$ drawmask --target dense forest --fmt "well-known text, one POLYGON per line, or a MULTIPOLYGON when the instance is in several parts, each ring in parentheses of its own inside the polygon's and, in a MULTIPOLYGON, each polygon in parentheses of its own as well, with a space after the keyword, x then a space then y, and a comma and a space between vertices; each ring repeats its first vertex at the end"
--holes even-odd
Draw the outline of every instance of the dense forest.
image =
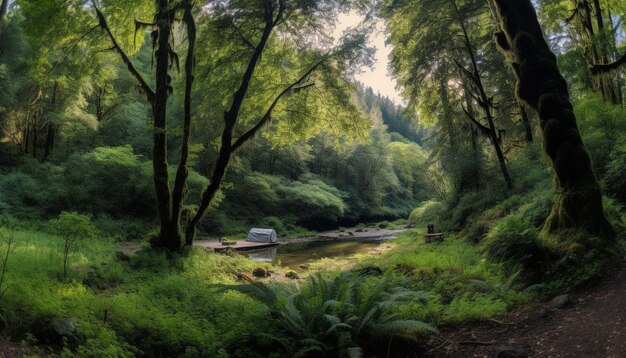
MULTIPOLYGON (((461 357, 479 353, 462 347, 496 348, 498 341, 456 340, 449 337, 486 322, 506 322, 508 313, 581 291, 622 271, 626 225, 626 1, 615 0, 0 0, 0 356, 127 357, 461 357), (303 264, 288 264, 276 259, 260 261, 238 249, 252 227, 274 229, 280 238, 277 250, 295 251, 296 243, 316 243, 322 239, 357 243, 375 238, 375 249, 348 256, 332 245, 324 257, 305 247, 303 264), (402 103, 378 92, 375 81, 357 81, 357 75, 377 64, 370 36, 381 27, 391 52, 385 63, 400 92, 402 103)), ((570 345, 562 356, 623 356, 626 351, 600 339, 597 354, 582 353, 570 345)), ((498 356, 544 356, 539 346, 481 352, 498 356)))

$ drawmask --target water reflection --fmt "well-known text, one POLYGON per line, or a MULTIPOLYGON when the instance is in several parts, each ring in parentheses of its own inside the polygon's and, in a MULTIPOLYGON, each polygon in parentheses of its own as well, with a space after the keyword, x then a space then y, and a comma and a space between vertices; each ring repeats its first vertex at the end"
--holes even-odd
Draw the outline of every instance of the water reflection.
POLYGON ((369 252, 379 245, 381 241, 337 241, 315 242, 297 243, 283 244, 265 249, 246 252, 245 254, 253 259, 279 265, 284 267, 297 268, 299 265, 324 258, 333 258, 346 257, 369 252))

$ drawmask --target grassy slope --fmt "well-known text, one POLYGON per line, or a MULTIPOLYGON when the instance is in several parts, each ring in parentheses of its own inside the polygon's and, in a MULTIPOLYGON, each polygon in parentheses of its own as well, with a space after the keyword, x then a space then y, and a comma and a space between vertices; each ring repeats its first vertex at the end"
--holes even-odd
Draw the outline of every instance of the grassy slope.
POLYGON ((419 302, 403 307, 402 314, 408 318, 426 321, 439 326, 468 321, 495 318, 511 307, 527 301, 531 298, 530 294, 517 291, 516 286, 508 282, 511 277, 506 276, 501 264, 488 263, 480 254, 478 246, 471 244, 455 235, 448 237, 441 243, 424 243, 422 230, 411 230, 404 233, 393 243, 394 247, 378 256, 364 259, 361 265, 376 265, 386 270, 392 270, 399 283, 413 289, 431 291, 434 296, 424 304, 419 302))

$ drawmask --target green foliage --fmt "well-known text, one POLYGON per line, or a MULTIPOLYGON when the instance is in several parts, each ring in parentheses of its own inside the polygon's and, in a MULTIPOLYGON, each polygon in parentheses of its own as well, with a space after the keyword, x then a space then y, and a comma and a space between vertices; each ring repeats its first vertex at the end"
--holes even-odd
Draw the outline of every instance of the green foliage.
POLYGON ((439 222, 441 218, 447 210, 446 206, 440 202, 434 200, 430 200, 424 202, 418 207, 412 211, 410 215, 408 220, 411 224, 418 225, 424 227, 429 223, 434 223, 439 222))
POLYGON ((250 260, 210 254, 200 250, 192 250, 186 258, 175 265, 167 264, 164 256, 146 253, 142 265, 134 265, 135 256, 131 254, 131 267, 116 261, 113 254, 117 248, 112 241, 94 240, 87 245, 79 245, 73 256, 72 266, 88 268, 76 271, 71 275, 75 280, 64 282, 49 279, 61 272, 57 259, 64 244, 64 238, 43 233, 22 231, 18 229, 15 233, 15 242, 6 283, 9 287, 0 307, 0 327, 10 336, 23 338, 38 322, 51 317, 74 317, 78 319, 77 332, 85 338, 81 344, 66 353, 81 356, 169 356, 248 356, 256 347, 237 344, 252 331, 272 332, 263 318, 263 310, 246 297, 232 293, 225 293, 208 288, 211 283, 234 283, 232 272, 249 272, 256 264, 250 260))
POLYGON ((529 222, 516 215, 510 215, 497 223, 490 231, 483 245, 484 251, 489 259, 495 262, 502 262, 504 266, 509 274, 520 271, 525 281, 531 283, 536 283, 543 279, 543 275, 550 266, 550 261, 553 256, 550 249, 546 245, 542 244, 537 231, 529 222))
POLYGON ((559 290, 576 288, 594 279, 601 277, 606 271, 620 256, 619 251, 619 246, 614 242, 592 236, 583 231, 569 230, 556 235, 549 237, 550 243, 557 255, 546 275, 552 279, 538 287, 548 292, 554 292, 559 290))
POLYGON ((435 328, 425 323, 413 320, 403 320, 397 318, 391 313, 405 302, 418 301, 426 301, 429 296, 426 292, 411 291, 401 287, 394 287, 386 278, 368 278, 344 273, 331 280, 325 278, 320 274, 310 276, 304 285, 291 287, 259 284, 226 287, 246 294, 264 304, 268 310, 268 315, 274 324, 280 328, 280 335, 273 338, 282 343, 287 354, 291 356, 339 356, 348 355, 356 350, 370 355, 381 350, 381 345, 393 338, 415 339, 413 335, 436 332, 435 328))
POLYGON ((15 244, 15 231, 16 227, 15 223, 15 219, 3 213, 0 217, 0 289, 0 302, 9 286, 4 286, 6 276, 9 268, 9 259, 15 244))
POLYGON ((383 252, 381 256, 365 258, 360 264, 366 267, 375 265, 392 272, 394 282, 414 290, 429 290, 432 296, 425 304, 408 304, 400 309, 398 313, 400 317, 428 322, 440 326, 470 321, 491 319, 503 314, 510 308, 529 301, 531 294, 518 291, 517 275, 507 275, 503 264, 485 260, 479 247, 453 235, 447 237, 443 242, 435 244, 425 244, 422 235, 425 230, 411 230, 402 234, 392 243, 393 249, 383 252))
POLYGON ((467 224, 475 221, 480 214, 487 209, 495 205, 506 197, 505 192, 499 191, 485 191, 487 192, 475 193, 468 193, 461 197, 456 205, 451 212, 449 223, 454 228, 460 228, 467 224))
POLYGON ((610 155, 610 160, 606 166, 606 173, 604 179, 604 181, 607 193, 616 199, 622 204, 626 204, 626 143, 622 143, 621 145, 614 148, 610 155))
POLYGON ((598 94, 587 94, 580 99, 574 108, 578 126, 583 137, 583 140, 592 160, 594 172, 601 180, 607 173, 608 167, 612 161, 618 159, 624 151, 622 147, 626 141, 626 111, 619 106, 605 103, 598 94))
POLYGON ((63 249, 63 279, 67 279, 70 260, 70 255, 76 251, 79 241, 92 238, 98 235, 98 230, 92 223, 90 217, 85 215, 74 212, 62 212, 58 217, 50 222, 50 230, 64 238, 63 249))

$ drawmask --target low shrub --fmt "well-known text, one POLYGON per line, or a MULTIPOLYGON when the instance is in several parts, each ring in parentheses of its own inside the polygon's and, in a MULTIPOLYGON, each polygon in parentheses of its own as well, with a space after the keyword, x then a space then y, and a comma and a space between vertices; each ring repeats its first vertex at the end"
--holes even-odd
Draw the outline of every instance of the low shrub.
POLYGON ((421 205, 412 211, 407 221, 411 224, 425 227, 427 223, 440 221, 439 219, 446 210, 446 206, 442 203, 434 200, 430 200, 422 203, 421 205))
POLYGON ((545 272, 550 264, 550 260, 553 255, 550 250, 540 240, 537 230, 527 221, 516 215, 510 215, 497 223, 490 231, 483 245, 484 251, 490 261, 503 263, 509 275, 521 269, 523 280, 530 283, 535 283, 542 280, 545 272))

